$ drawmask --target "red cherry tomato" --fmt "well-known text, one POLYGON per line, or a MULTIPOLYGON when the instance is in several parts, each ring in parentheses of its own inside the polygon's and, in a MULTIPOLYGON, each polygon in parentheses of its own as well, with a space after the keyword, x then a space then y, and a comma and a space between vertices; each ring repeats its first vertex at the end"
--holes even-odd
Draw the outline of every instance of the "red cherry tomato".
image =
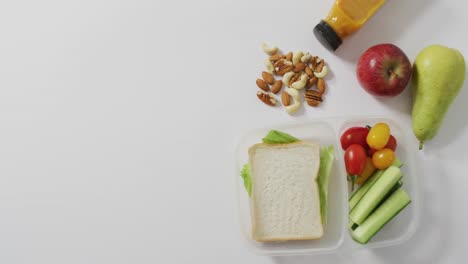
MULTIPOLYGON (((384 148, 390 149, 394 151, 395 151, 397 146, 397 142, 394 136, 392 135, 391 135, 387 144, 384 148)), ((371 148, 369 150, 369 156, 371 156, 371 158, 376 151, 378 150, 371 148)))
POLYGON ((358 144, 352 144, 346 149, 344 157, 346 169, 348 176, 348 180, 351 181, 351 191, 353 191, 354 187, 357 177, 361 175, 366 167, 367 157, 366 151, 364 147, 358 144))
POLYGON ((365 167, 367 157, 365 149, 361 145, 357 144, 352 144, 346 149, 344 157, 346 168, 347 173, 350 175, 356 176, 362 174, 363 171, 365 167))
POLYGON ((387 144, 384 148, 388 148, 393 150, 394 151, 395 151, 397 146, 397 142, 394 136, 391 135, 387 144))
POLYGON ((340 139, 343 150, 346 150, 350 145, 354 144, 358 144, 362 146, 366 149, 369 149, 366 139, 369 132, 369 129, 366 127, 352 127, 348 129, 342 134, 342 135, 340 139))

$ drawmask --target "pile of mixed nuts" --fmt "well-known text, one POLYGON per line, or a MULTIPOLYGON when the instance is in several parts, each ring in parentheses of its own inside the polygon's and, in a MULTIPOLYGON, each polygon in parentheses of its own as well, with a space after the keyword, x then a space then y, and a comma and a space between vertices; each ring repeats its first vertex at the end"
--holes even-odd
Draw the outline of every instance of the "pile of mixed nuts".
POLYGON ((262 48, 270 57, 266 59, 265 64, 267 71, 262 72, 262 78, 256 79, 256 84, 262 90, 257 92, 257 97, 267 105, 274 106, 278 105, 274 94, 278 94, 284 85, 286 87, 281 95, 281 101, 284 106, 286 111, 290 114, 297 112, 300 108, 302 103, 300 90, 305 89, 304 97, 308 105, 313 106, 318 106, 323 100, 323 95, 326 89, 324 78, 328 72, 328 68, 325 64, 324 60, 316 56, 312 56, 310 53, 296 52, 290 52, 286 54, 281 54, 277 46, 269 46, 263 42, 262 48), (275 76, 282 77, 276 81, 275 76))

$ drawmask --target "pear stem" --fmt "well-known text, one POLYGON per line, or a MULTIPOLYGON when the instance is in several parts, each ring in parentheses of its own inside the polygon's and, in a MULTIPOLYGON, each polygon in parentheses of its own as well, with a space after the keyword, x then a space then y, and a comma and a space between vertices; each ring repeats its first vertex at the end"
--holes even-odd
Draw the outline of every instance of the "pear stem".
POLYGON ((419 144, 419 150, 422 150, 423 148, 423 141, 420 141, 419 144))

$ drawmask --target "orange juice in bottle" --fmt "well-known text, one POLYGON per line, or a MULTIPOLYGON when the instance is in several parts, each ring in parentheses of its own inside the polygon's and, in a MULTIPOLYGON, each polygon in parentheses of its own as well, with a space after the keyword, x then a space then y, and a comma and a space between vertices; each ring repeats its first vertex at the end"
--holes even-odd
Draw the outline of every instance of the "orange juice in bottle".
POLYGON ((314 27, 314 33, 318 40, 328 49, 335 51, 341 44, 343 39, 349 35, 359 30, 367 21, 380 7, 386 0, 335 0, 335 2, 327 17, 314 27))

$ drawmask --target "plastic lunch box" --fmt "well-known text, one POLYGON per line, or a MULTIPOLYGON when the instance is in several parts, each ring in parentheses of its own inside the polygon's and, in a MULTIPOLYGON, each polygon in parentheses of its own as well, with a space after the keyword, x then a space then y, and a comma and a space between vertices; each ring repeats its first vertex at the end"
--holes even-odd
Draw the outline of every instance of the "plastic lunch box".
POLYGON ((245 237, 246 243, 255 253, 262 255, 286 255, 336 253, 365 248, 385 247, 399 244, 409 239, 414 233, 418 225, 421 203, 419 198, 417 166, 413 155, 417 149, 417 145, 412 146, 408 145, 412 136, 411 128, 403 126, 388 118, 371 117, 339 118, 315 119, 305 123, 254 130, 245 135, 238 144, 236 154, 237 158, 236 171, 237 192, 241 231, 245 237), (252 145, 260 142, 270 129, 276 129, 290 134, 303 140, 311 140, 319 142, 321 146, 334 145, 336 157, 330 177, 329 187, 328 222, 324 228, 324 235, 320 240, 260 243, 253 240, 251 236, 250 201, 247 193, 244 188, 242 179, 239 175, 239 172, 248 159, 248 148, 252 145), (402 173, 403 188, 410 196, 413 202, 388 223, 367 244, 362 245, 352 240, 348 230, 348 198, 350 194, 350 187, 347 181, 343 158, 344 152, 341 148, 339 139, 341 134, 349 127, 358 126, 373 125, 379 122, 385 122, 390 126, 392 135, 397 139, 398 144, 396 154, 403 162, 402 173))

